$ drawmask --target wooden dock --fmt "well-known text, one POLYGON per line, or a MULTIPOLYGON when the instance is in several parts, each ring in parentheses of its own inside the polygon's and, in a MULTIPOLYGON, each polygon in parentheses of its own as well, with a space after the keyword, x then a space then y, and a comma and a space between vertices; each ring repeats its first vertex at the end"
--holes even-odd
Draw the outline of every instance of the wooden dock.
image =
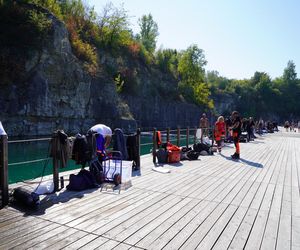
POLYGON ((203 156, 199 161, 184 161, 179 164, 164 166, 171 169, 171 174, 162 174, 151 170, 153 166, 152 157, 148 155, 141 158, 142 172, 132 179, 132 187, 118 194, 110 191, 102 193, 95 189, 76 193, 63 190, 56 194, 43 198, 41 209, 37 212, 27 212, 10 207, 0 210, 0 249, 156 249, 300 249, 300 199, 299 195, 300 171, 300 134, 296 133, 279 132, 261 137, 254 142, 241 144, 241 161, 233 161, 228 157, 234 152, 233 145, 224 148, 222 155, 217 153, 213 156, 203 156))

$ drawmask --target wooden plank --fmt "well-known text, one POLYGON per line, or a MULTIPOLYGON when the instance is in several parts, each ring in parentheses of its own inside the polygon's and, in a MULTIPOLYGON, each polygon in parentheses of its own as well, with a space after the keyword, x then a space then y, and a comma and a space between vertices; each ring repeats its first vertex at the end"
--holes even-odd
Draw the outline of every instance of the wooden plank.
POLYGON ((258 213, 258 214, 252 227, 251 233, 245 246, 245 250, 252 250, 259 249, 263 238, 264 232, 268 217, 268 211, 264 210, 260 210, 258 213))
POLYGON ((7 225, 0 228, 0 241, 1 241, 6 238, 10 235, 14 234, 18 234, 24 230, 27 230, 27 228, 33 225, 36 225, 40 223, 43 223, 44 221, 36 219, 32 217, 27 217, 22 220, 18 220, 18 221, 7 225))
POLYGON ((129 244, 136 245, 142 248, 146 248, 150 246, 152 242, 156 240, 163 234, 173 226, 181 219, 186 216, 197 206, 200 206, 200 204, 203 201, 193 200, 190 202, 179 211, 162 223, 150 232, 146 234, 139 234, 141 235, 136 234, 133 236, 128 238, 125 242, 129 244))
MULTIPOLYGON (((256 209, 261 209, 255 219, 255 221, 248 239, 247 242, 246 248, 249 249, 258 249, 260 245, 262 238, 267 218, 274 191, 275 187, 275 185, 270 184, 267 189, 265 193, 265 186, 263 182, 258 191, 258 196, 254 196, 253 201, 252 199, 250 207, 256 209), (261 194, 264 194, 263 199, 261 194)), ((268 173, 266 171, 263 176, 265 177, 268 173)), ((273 173, 272 169, 268 169, 271 171, 267 171, 273 173)), ((268 166, 267 164, 264 166, 268 166)))
MULTIPOLYGON (((180 241, 172 241, 168 244, 166 248, 169 249, 169 248, 176 249, 180 247, 183 249, 195 249, 199 243, 203 238, 212 226, 224 212, 227 208, 228 206, 229 205, 220 203, 217 206, 209 215, 204 217, 200 216, 200 220, 196 219, 196 218, 183 229, 178 235, 182 235, 180 241)), ((199 214, 206 214, 201 212, 200 212, 199 214)))
POLYGON ((240 224, 247 212, 248 208, 240 207, 239 207, 226 227, 222 233, 219 234, 221 235, 216 235, 219 237, 214 244, 213 248, 212 249, 220 250, 227 249, 229 246, 232 240, 238 229, 240 224))
MULTIPOLYGON (((196 207, 191 210, 179 220, 170 228, 166 231, 148 246, 147 249, 163 249, 161 248, 170 249, 178 249, 184 242, 190 233, 189 227, 196 227, 201 224, 210 213, 215 209, 218 204, 213 202, 201 201, 196 207), (174 246, 173 244, 178 244, 174 246)), ((142 244, 138 242, 137 246, 142 246, 142 244)))
POLYGON ((137 192, 129 192, 123 195, 119 195, 115 197, 109 196, 107 196, 107 199, 102 201, 101 196, 97 198, 95 198, 94 202, 92 202, 88 204, 83 203, 81 206, 77 206, 73 208, 72 207, 66 210, 65 209, 63 214, 61 212, 45 216, 42 218, 50 220, 60 223, 68 223, 76 219, 81 215, 85 215, 97 210, 101 209, 101 211, 108 209, 117 205, 118 204, 126 203, 128 198, 133 197, 135 197, 142 194, 142 190, 137 192))
POLYGON ((0 245, 1 249, 10 249, 13 247, 17 247, 21 248, 25 242, 29 241, 34 238, 38 237, 50 231, 59 227, 60 226, 56 224, 52 224, 49 222, 44 222, 46 223, 41 225, 44 226, 40 228, 38 227, 31 228, 29 227, 25 233, 19 234, 14 234, 10 237, 0 241, 0 245))
POLYGON ((116 227, 123 223, 124 223, 129 220, 133 220, 136 216, 140 216, 141 213, 149 211, 149 210, 154 208, 154 209, 158 208, 156 204, 161 204, 164 199, 169 195, 166 194, 161 194, 157 197, 156 197, 150 201, 144 203, 137 208, 129 212, 122 215, 116 219, 107 222, 107 220, 105 225, 101 225, 96 229, 94 231, 95 234, 102 235, 106 232, 112 230, 116 227))
MULTIPOLYGON (((194 204, 193 200, 189 198, 184 198, 184 199, 170 208, 170 209, 163 213, 154 220, 150 221, 140 229, 135 225, 134 226, 134 230, 132 226, 129 230, 132 232, 133 231, 135 232, 126 238, 122 237, 124 242, 128 244, 134 245, 136 243, 146 235, 148 234, 155 229, 155 228, 160 227, 161 224, 166 221, 172 217, 179 211, 181 215, 182 213, 182 209, 188 205, 190 203, 194 204)), ((141 223, 139 221, 139 228, 141 223)))
MULTIPOLYGON (((248 209, 247 216, 249 217, 245 217, 239 227, 239 231, 235 234, 235 238, 231 244, 230 248, 238 248, 243 246, 239 244, 243 244, 248 241, 247 240, 249 233, 252 232, 251 225, 254 223, 250 223, 250 227, 247 227, 247 221, 255 220, 255 219, 259 218, 258 222, 261 222, 260 217, 261 215, 256 216, 256 211, 259 207, 260 208, 263 197, 264 197, 267 186, 265 183, 259 184, 255 183, 255 184, 258 188, 259 189, 254 188, 251 194, 251 192, 250 192, 247 199, 244 199, 242 205, 249 204, 245 207, 248 207, 255 208, 249 211, 248 209)), ((263 233, 264 227, 264 222, 261 227, 260 223, 257 223, 256 227, 254 228, 257 230, 253 230, 255 236, 256 235, 257 236, 257 231, 263 233), (257 229, 261 229, 260 231, 257 229)), ((216 246, 217 249, 220 249, 223 244, 224 244, 224 241, 227 243, 226 248, 230 239, 231 238, 227 239, 223 237, 222 236, 219 242, 223 242, 222 244, 218 243, 216 246)), ((257 241, 257 237, 253 237, 255 241, 257 241)), ((263 163, 266 163, 265 167, 267 167, 267 161, 263 163)), ((268 172, 266 170, 263 176, 268 172)), ((272 193, 272 188, 268 189, 271 190, 271 195, 272 193)), ((232 235, 231 233, 231 237, 233 237, 232 235)), ((250 240, 251 242, 251 238, 250 236, 250 240)), ((270 191, 267 192, 270 193, 270 191)), ((253 248, 256 249, 258 248, 253 248)))
POLYGON ((294 249, 300 249, 300 218, 298 217, 292 217, 292 237, 291 248, 294 249))
POLYGON ((155 194, 148 191, 149 192, 141 192, 137 193, 136 192, 134 196, 127 196, 126 198, 115 200, 112 199, 111 203, 107 204, 96 203, 94 206, 87 207, 85 210, 81 211, 76 210, 77 214, 75 213, 74 219, 73 220, 69 220, 69 222, 66 221, 66 224, 71 227, 84 223, 88 223, 88 221, 95 221, 95 219, 99 218, 99 214, 104 214, 107 216, 101 216, 102 220, 103 219, 112 213, 116 213, 121 210, 125 209, 131 205, 134 204, 139 203, 139 201, 145 199, 145 197, 150 197, 155 196, 155 194), (75 217, 78 214, 82 215, 79 217, 75 217))
POLYGON ((103 237, 100 236, 95 239, 91 241, 87 244, 80 248, 80 250, 89 250, 94 249, 102 245, 108 241, 109 241, 109 239, 104 237, 103 237))
POLYGON ((103 234, 103 236, 104 236, 117 240, 122 241, 149 222, 153 220, 168 210, 182 200, 183 198, 169 196, 165 198, 165 199, 151 207, 150 209, 145 210, 138 215, 126 221, 115 228, 103 234))
POLYGON ((283 190, 283 186, 281 185, 276 185, 276 186, 272 203, 266 226, 262 243, 261 248, 264 249, 274 249, 276 246, 278 227, 280 215, 281 203, 282 194, 283 190))
MULTIPOLYGON (((102 228, 102 227, 116 219, 120 220, 121 216, 125 214, 130 214, 134 215, 137 213, 139 206, 140 206, 150 201, 154 202, 153 199, 160 196, 159 195, 158 193, 155 193, 151 195, 146 195, 142 197, 142 199, 135 202, 129 203, 128 206, 117 209, 117 210, 113 208, 111 211, 106 210, 104 213, 99 213, 94 217, 88 218, 82 221, 81 223, 74 225, 76 228, 89 231, 90 232, 95 232, 98 228, 102 228)), ((157 199, 162 199, 161 197, 157 199)))
POLYGON ((250 233, 252 226, 257 214, 257 210, 255 209, 249 208, 245 216, 229 246, 230 249, 243 249, 246 243, 250 233))
POLYGON ((86 245, 90 242, 97 238, 97 236, 93 234, 87 234, 87 235, 83 237, 78 240, 75 241, 75 239, 72 243, 72 244, 66 246, 61 249, 78 249, 86 245))
POLYGON ((34 246, 35 245, 40 243, 41 242, 45 241, 50 238, 61 233, 65 233, 64 232, 69 229, 68 228, 64 226, 61 226, 57 227, 36 237, 33 237, 29 240, 11 248, 12 249, 27 249, 34 246))
POLYGON ((291 249, 291 234, 292 220, 290 215, 282 214, 280 215, 280 219, 278 231, 276 246, 277 249, 291 249))
POLYGON ((219 237, 219 236, 223 231, 226 227, 229 222, 230 221, 237 210, 236 206, 229 205, 225 211, 218 219, 215 224, 209 223, 208 222, 209 225, 204 226, 204 224, 200 227, 198 228, 198 232, 196 230, 195 234, 194 232, 195 238, 193 241, 191 246, 193 247, 199 242, 201 242, 197 245, 197 249, 210 249, 212 248, 219 237), (205 234, 207 230, 209 230, 206 235, 205 234), (201 239, 203 235, 205 235, 202 240, 201 239), (200 231, 201 234, 199 234, 200 231))
POLYGON ((120 242, 112 240, 108 240, 110 241, 106 241, 105 243, 95 249, 104 250, 110 250, 118 246, 120 242))
POLYGON ((52 250, 52 247, 56 247, 56 245, 54 246, 51 245, 58 244, 60 244, 63 240, 68 238, 72 235, 77 233, 78 231, 74 229, 70 228, 67 229, 67 230, 62 233, 55 235, 50 238, 35 245, 28 249, 46 249, 51 247, 52 250))
POLYGON ((124 250, 133 249, 131 250, 135 249, 139 249, 135 247, 133 247, 130 245, 123 243, 121 243, 119 244, 114 248, 112 249, 119 250, 124 250))

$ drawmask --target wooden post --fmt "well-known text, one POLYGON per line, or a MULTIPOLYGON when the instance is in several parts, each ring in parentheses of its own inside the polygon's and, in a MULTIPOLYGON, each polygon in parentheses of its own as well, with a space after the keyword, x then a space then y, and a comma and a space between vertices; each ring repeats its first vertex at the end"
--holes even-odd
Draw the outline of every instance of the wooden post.
POLYGON ((177 130, 177 146, 180 146, 180 127, 178 127, 177 130))
POLYGON ((137 139, 137 156, 138 154, 136 161, 136 168, 139 169, 140 169, 140 154, 141 156, 140 152, 141 138, 141 130, 139 127, 137 130, 136 141, 137 139))
POLYGON ((153 158, 153 163, 156 163, 156 153, 157 147, 156 132, 156 128, 154 128, 153 131, 153 146, 152 150, 153 158))
POLYGON ((8 191, 8 148, 7 135, 1 135, 0 138, 0 182, 1 198, 2 202, 1 204, 1 208, 7 205, 8 205, 9 198, 8 191))
POLYGON ((55 136, 53 137, 52 138, 52 145, 55 147, 53 151, 54 151, 53 160, 53 178, 54 188, 54 192, 55 192, 59 191, 59 170, 58 172, 59 166, 59 161, 56 157, 56 155, 58 151, 57 146, 57 142, 55 141, 59 139, 55 136))
POLYGON ((189 145, 189 127, 187 127, 186 132, 186 146, 188 149, 189 145))
POLYGON ((211 144, 212 148, 214 144, 214 133, 215 129, 213 125, 212 127, 212 146, 211 144))
POLYGON ((197 131, 197 127, 195 127, 194 138, 194 144, 196 144, 196 139, 197 141, 196 135, 197 131))
POLYGON ((166 139, 168 143, 170 140, 170 128, 168 126, 167 131, 167 139, 166 139))

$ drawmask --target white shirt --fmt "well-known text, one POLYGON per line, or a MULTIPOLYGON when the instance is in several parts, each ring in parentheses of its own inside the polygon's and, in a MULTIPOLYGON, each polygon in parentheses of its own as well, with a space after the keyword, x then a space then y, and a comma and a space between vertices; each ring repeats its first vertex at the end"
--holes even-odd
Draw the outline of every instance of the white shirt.
POLYGON ((112 136, 112 130, 107 126, 103 124, 97 124, 95 125, 90 129, 92 132, 96 132, 102 135, 103 135, 104 139, 107 136, 112 136))

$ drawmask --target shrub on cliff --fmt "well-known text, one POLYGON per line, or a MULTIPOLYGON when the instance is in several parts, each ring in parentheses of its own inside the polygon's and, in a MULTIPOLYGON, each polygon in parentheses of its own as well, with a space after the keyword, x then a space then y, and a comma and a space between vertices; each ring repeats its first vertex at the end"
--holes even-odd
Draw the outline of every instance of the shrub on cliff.
POLYGON ((51 31, 51 20, 48 19, 45 14, 33 8, 26 8, 25 6, 17 4, 13 1, 5 1, 0 4, 0 80, 1 84, 9 84, 15 81, 22 81, 25 71, 25 61, 30 58, 33 52, 42 49, 51 31))

